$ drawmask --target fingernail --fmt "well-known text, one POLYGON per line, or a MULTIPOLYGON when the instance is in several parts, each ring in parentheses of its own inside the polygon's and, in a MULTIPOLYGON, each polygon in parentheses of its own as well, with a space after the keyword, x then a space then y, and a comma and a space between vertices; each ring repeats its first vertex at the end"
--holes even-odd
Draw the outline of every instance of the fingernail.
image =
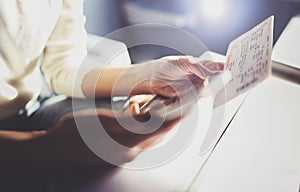
POLYGON ((203 86, 208 86, 209 83, 207 77, 203 82, 203 86))

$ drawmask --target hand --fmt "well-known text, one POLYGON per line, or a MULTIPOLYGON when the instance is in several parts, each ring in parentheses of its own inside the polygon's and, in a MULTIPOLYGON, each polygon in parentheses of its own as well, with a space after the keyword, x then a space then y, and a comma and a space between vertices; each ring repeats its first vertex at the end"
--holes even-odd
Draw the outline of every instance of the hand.
POLYGON ((150 97, 147 97, 141 100, 138 100, 134 97, 130 104, 129 108, 124 112, 114 112, 108 109, 98 109, 95 114, 95 110, 87 110, 69 114, 63 117, 54 128, 50 129, 47 134, 37 139, 30 141, 31 146, 39 146, 38 148, 43 149, 39 156, 51 160, 51 163, 56 164, 63 164, 67 162, 75 164, 98 165, 103 165, 105 158, 98 157, 89 151, 91 150, 83 143, 88 143, 88 141, 82 139, 78 133, 78 129, 85 129, 88 131, 95 129, 104 129, 109 136, 119 144, 126 147, 120 151, 110 146, 109 142, 106 142, 106 138, 101 135, 96 139, 101 142, 96 142, 97 147, 107 150, 115 159, 119 160, 120 164, 130 161, 137 157, 142 151, 151 147, 160 142, 165 135, 179 122, 180 118, 175 119, 165 122, 157 117, 150 117, 153 118, 158 118, 151 121, 155 123, 143 123, 149 120, 150 116, 149 114, 143 114, 139 113, 138 109, 143 103, 148 101, 150 97), (148 132, 149 131, 154 129, 156 130, 148 134, 137 134, 129 130, 136 130, 148 132), (96 118, 101 122, 102 127, 97 124, 90 123, 96 118), (159 121, 163 122, 158 127, 155 122, 159 121), (78 121, 83 122, 79 128, 77 123, 78 121), (125 126, 119 122, 128 122, 125 126), (135 121, 127 121, 133 117, 135 121), (55 155, 55 159, 50 157, 55 155))
POLYGON ((208 61, 208 60, 197 61, 197 58, 184 56, 171 56, 147 62, 140 64, 135 65, 127 69, 120 77, 116 84, 117 87, 125 87, 130 89, 131 95, 151 93, 149 94, 155 94, 167 97, 174 97, 194 90, 198 90, 206 85, 206 81, 208 77, 213 75, 224 70, 225 64, 221 62, 208 61))

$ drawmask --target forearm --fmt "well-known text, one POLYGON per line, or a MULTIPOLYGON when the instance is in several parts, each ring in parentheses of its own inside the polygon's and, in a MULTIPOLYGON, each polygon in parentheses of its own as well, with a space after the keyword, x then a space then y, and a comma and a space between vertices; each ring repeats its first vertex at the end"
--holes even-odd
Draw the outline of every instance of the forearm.
POLYGON ((100 68, 91 70, 85 77, 82 84, 82 88, 84 93, 87 97, 102 97, 123 96, 127 96, 131 95, 152 93, 149 88, 140 77, 145 73, 146 67, 145 69, 141 63, 137 65, 132 65, 126 68, 100 68))
MULTIPOLYGON (((92 96, 101 97, 111 97, 112 90, 114 86, 116 81, 125 69, 125 68, 96 68, 87 73, 87 74, 84 79, 82 84, 82 88, 84 93, 87 97, 94 97, 92 96)), ((122 95, 123 90, 118 90, 118 94, 122 95)))

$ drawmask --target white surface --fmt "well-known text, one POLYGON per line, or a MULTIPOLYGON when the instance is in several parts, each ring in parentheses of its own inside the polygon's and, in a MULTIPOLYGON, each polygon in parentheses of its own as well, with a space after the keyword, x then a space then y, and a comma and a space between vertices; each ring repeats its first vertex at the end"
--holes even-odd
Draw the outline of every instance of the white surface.
POLYGON ((88 40, 87 44, 88 52, 88 61, 90 65, 102 66, 119 67, 125 67, 131 64, 131 60, 128 52, 127 47, 123 42, 118 41, 104 37, 99 36, 91 34, 88 34, 88 40))
POLYGON ((218 192, 222 191, 239 192, 270 192, 296 192, 299 190, 300 180, 300 122, 299 114, 300 110, 300 86, 272 77, 266 80, 252 91, 245 103, 218 146, 198 179, 195 191, 201 191, 218 192))
POLYGON ((272 60, 280 63, 288 65, 293 66, 300 69, 300 56, 299 52, 300 46, 300 15, 299 15, 292 18, 285 29, 282 33, 275 45, 274 47, 272 56, 272 60))

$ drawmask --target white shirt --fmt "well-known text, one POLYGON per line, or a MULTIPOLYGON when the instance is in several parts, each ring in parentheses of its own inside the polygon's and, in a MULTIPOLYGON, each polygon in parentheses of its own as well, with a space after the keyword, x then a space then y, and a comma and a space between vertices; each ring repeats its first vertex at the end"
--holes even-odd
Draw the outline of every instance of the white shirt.
POLYGON ((85 18, 83 14, 83 0, 0 0, 0 119, 15 114, 21 109, 30 104, 39 94, 41 86, 40 75, 41 70, 50 87, 58 94, 64 94, 69 96, 84 97, 81 88, 82 77, 86 74, 77 74, 80 65, 86 54, 86 41, 85 18))

